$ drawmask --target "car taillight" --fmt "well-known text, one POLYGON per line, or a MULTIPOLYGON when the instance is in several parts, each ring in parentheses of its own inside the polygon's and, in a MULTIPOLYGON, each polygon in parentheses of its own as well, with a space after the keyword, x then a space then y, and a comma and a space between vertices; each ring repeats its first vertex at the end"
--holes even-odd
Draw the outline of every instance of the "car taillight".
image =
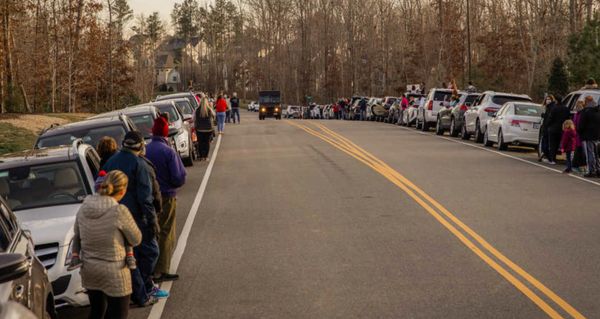
POLYGON ((433 108, 433 101, 429 101, 427 108, 428 110, 432 110, 433 108))
POLYGON ((467 105, 464 104, 460 106, 460 110, 463 111, 467 111, 468 109, 467 105))
POLYGON ((492 107, 488 107, 484 109, 485 112, 490 113, 496 113, 498 109, 492 107))

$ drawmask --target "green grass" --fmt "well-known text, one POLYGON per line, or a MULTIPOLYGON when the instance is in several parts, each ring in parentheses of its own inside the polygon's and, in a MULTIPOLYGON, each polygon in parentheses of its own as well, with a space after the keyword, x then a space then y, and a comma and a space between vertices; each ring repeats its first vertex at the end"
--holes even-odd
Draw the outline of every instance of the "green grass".
POLYGON ((0 144, 0 155, 3 154, 21 151, 32 148, 36 140, 37 136, 30 131, 25 129, 19 128, 11 124, 5 123, 0 123, 0 141, 3 141, 0 144))
POLYGON ((84 115, 76 113, 70 114, 72 113, 46 113, 42 115, 63 119, 64 119, 70 122, 77 122, 82 120, 88 117, 90 115, 84 115))

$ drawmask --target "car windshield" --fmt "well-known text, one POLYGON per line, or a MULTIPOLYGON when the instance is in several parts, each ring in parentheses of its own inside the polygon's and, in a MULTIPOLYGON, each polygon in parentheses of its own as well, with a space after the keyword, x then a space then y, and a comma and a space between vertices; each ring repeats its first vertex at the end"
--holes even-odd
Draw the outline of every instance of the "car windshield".
POLYGON ((154 123, 154 119, 152 115, 150 114, 144 114, 140 115, 130 116, 135 125, 138 130, 139 131, 143 134, 144 138, 151 138, 152 136, 152 128, 154 123))
POLYGON ((452 93, 448 91, 437 91, 434 93, 433 100, 436 101, 449 101, 451 97, 452 93))
POLYGON ((5 195, 9 205, 13 211, 50 206, 72 204, 82 202, 85 196, 89 194, 84 185, 79 166, 74 160, 68 162, 54 163, 32 166, 25 166, 17 167, 6 170, 0 170, 0 181, 4 186, 8 185, 8 193, 5 195))
POLYGON ((171 105, 167 104, 161 104, 163 105, 158 105, 157 108, 163 113, 167 113, 169 118, 169 124, 171 124, 179 120, 179 114, 175 108, 171 105))
POLYGON ((503 105, 508 102, 517 101, 525 102, 529 102, 532 100, 529 98, 525 97, 513 96, 509 96, 497 95, 492 97, 492 102, 495 104, 499 105, 503 105))
POLYGON ((182 114, 193 114, 194 112, 191 106, 188 101, 177 101, 176 104, 178 107, 178 108, 182 114))
POLYGON ((81 138, 85 143, 96 147, 101 138, 107 136, 114 138, 119 146, 121 144, 126 133, 124 127, 121 125, 112 125, 110 126, 87 128, 83 128, 78 130, 74 130, 55 135, 45 136, 40 137, 37 143, 36 147, 41 148, 65 145, 71 145, 75 139, 81 138))
POLYGON ((541 106, 537 105, 527 104, 515 104, 514 107, 514 111, 515 115, 524 116, 531 116, 540 117, 543 111, 542 110, 541 106))

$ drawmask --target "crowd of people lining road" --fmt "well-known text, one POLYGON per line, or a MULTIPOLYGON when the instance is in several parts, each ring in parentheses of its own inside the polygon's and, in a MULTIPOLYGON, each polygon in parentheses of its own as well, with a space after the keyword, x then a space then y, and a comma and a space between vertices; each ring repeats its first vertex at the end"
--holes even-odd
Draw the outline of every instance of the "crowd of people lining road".
MULTIPOLYGON (((176 241, 177 190, 186 183, 186 171, 180 157, 170 145, 168 139, 169 130, 168 114, 162 114, 153 122, 151 143, 146 144, 141 133, 134 131, 126 133, 119 151, 116 141, 110 137, 103 137, 97 146, 102 169, 96 181, 96 194, 88 196, 84 201, 77 215, 74 228, 75 236, 70 269, 80 268, 83 286, 88 292, 91 307, 90 318, 127 318, 130 302, 141 307, 151 306, 161 298, 169 298, 169 293, 158 286, 160 282, 177 280, 180 276, 170 272, 171 260, 176 241)), ((220 94, 214 102, 203 94, 197 94, 198 106, 194 114, 194 126, 198 139, 198 157, 202 160, 208 160, 211 142, 216 134, 223 134, 226 122, 240 123, 239 111, 240 103, 234 92, 232 99, 220 94), (213 126, 217 119, 217 132, 213 126)))
MULTIPOLYGON (((576 171, 585 177, 600 177, 600 161, 599 157, 600 139, 600 105, 591 95, 587 95, 581 100, 577 101, 574 113, 565 105, 562 97, 558 96, 548 95, 543 102, 544 111, 542 115, 541 136, 538 146, 541 150, 538 160, 555 166, 557 155, 561 153, 565 155, 566 162, 565 173, 576 171)), ((369 97, 354 97, 352 98, 339 98, 335 103, 327 105, 319 105, 312 103, 307 106, 288 108, 287 118, 313 119, 368 120, 369 97), (297 108, 293 115, 290 108, 297 108)), ((392 108, 397 107, 401 112, 410 107, 418 107, 423 108, 426 101, 426 93, 425 86, 422 82, 419 86, 413 86, 405 93, 395 99, 394 105, 387 105, 392 108)), ((595 79, 589 79, 581 90, 594 90, 599 89, 595 79)), ((460 99, 458 94, 452 94, 450 100, 446 102, 448 107, 455 107, 460 99)), ((392 118, 391 111, 384 121, 401 125, 402 118, 392 118)), ((441 87, 458 92, 455 81, 450 81, 449 85, 442 83, 441 87)), ((476 92, 477 88, 470 81, 464 92, 476 92)))

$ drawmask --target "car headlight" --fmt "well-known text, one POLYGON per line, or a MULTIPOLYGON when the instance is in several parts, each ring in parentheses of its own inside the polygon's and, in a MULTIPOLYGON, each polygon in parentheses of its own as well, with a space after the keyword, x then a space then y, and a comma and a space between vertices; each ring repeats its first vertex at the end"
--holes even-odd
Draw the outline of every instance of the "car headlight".
POLYGON ((266 112, 266 108, 263 107, 261 110, 262 112, 266 112))
POLYGON ((72 238, 68 248, 65 260, 65 264, 63 265, 67 266, 70 265, 72 258, 72 254, 73 240, 72 238))

